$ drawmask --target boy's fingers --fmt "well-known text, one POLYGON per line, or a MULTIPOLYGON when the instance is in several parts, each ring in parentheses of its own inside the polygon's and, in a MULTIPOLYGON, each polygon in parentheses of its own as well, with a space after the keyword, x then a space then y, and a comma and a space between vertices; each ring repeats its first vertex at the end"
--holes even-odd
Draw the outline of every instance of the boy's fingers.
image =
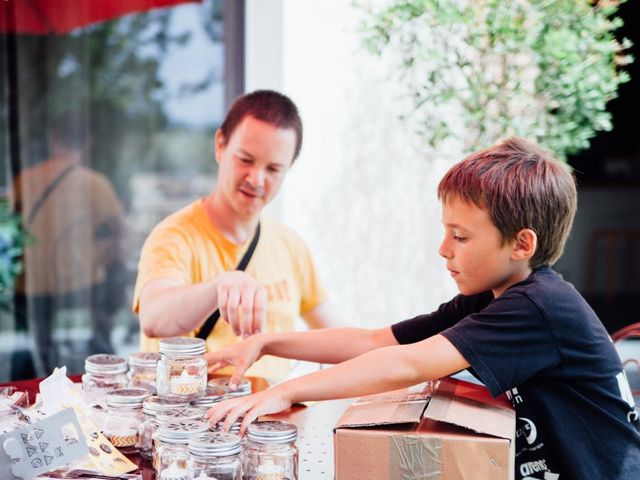
POLYGON ((224 367, 226 365, 221 362, 217 362, 213 364, 211 364, 208 368, 208 372, 211 373, 212 373, 224 367))

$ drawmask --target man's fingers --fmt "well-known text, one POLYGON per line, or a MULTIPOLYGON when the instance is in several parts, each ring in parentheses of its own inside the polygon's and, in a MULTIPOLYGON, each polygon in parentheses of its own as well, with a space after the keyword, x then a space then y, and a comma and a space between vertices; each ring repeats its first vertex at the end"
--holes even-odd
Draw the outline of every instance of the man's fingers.
POLYGON ((252 328, 253 321, 252 321, 254 301, 255 289, 254 285, 245 285, 242 290, 241 295, 240 306, 241 312, 239 320, 240 329, 240 333, 243 338, 249 336, 253 333, 252 328))
POLYGON ((232 327, 235 335, 240 335, 241 331, 238 322, 238 313, 240 301, 240 295, 239 290, 233 289, 229 292, 228 300, 226 306, 226 317, 227 321, 232 327))
POLYGON ((267 298, 266 289, 261 287, 256 290, 253 302, 252 329, 253 334, 259 333, 262 331, 265 324, 267 298))

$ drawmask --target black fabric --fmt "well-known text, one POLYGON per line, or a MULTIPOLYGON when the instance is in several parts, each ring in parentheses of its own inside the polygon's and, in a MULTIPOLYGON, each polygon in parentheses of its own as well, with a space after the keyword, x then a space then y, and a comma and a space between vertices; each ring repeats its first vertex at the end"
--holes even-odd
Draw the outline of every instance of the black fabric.
POLYGON ((506 392, 517 414, 516 451, 516 479, 529 480, 552 478, 562 480, 593 478, 613 480, 637 480, 640 476, 640 434, 638 430, 638 417, 618 355, 602 323, 574 287, 547 266, 535 271, 524 281, 512 286, 496 300, 489 293, 471 296, 458 296, 435 312, 393 325, 392 330, 399 343, 413 343, 440 332, 456 347, 494 396, 506 392))
MULTIPOLYGON (((254 252, 258 242, 260 234, 260 224, 258 223, 255 233, 250 245, 237 266, 236 269, 241 271, 245 270, 254 252)), ((207 319, 198 333, 197 337, 205 340, 209 335, 215 326, 220 316, 220 312, 217 308, 207 319)))

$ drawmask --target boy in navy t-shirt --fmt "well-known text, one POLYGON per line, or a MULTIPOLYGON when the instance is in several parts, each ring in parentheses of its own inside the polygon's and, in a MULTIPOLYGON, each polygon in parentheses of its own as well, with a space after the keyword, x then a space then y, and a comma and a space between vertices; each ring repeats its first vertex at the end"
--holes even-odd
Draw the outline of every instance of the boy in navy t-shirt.
POLYGON ((438 185, 438 196, 442 203, 445 235, 439 250, 461 293, 429 315, 422 315, 382 329, 342 328, 293 333, 255 335, 223 351, 207 354, 212 370, 231 364, 237 366, 232 383, 257 359, 268 354, 338 365, 283 383, 249 397, 221 402, 207 412, 211 424, 225 417, 226 429, 243 414, 243 429, 258 416, 285 410, 294 402, 352 397, 395 389, 438 378, 469 368, 484 383, 494 397, 506 392, 517 414, 516 451, 516 478, 523 480, 558 480, 580 479, 637 480, 640 476, 640 435, 634 401, 616 350, 601 322, 576 289, 550 268, 561 255, 574 218, 577 200, 575 181, 569 169, 533 143, 513 137, 490 148, 473 154, 451 168, 438 185))

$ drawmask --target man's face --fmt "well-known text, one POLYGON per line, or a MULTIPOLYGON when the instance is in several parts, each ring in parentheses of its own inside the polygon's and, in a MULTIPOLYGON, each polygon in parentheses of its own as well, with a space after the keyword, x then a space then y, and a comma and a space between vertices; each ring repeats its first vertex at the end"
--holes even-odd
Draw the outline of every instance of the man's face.
POLYGON ((445 232, 439 251, 440 255, 446 259, 448 269, 462 294, 470 295, 492 290, 496 298, 510 286, 520 280, 522 266, 511 258, 515 241, 504 241, 500 232, 493 223, 487 209, 479 208, 472 203, 453 197, 443 204, 443 221, 445 232))
POLYGON ((228 205, 242 218, 250 218, 260 214, 261 210, 277 193, 293 160, 296 143, 296 137, 294 129, 282 129, 247 115, 236 127, 229 139, 225 139, 219 130, 216 134, 216 159, 219 165, 217 186, 228 205))

